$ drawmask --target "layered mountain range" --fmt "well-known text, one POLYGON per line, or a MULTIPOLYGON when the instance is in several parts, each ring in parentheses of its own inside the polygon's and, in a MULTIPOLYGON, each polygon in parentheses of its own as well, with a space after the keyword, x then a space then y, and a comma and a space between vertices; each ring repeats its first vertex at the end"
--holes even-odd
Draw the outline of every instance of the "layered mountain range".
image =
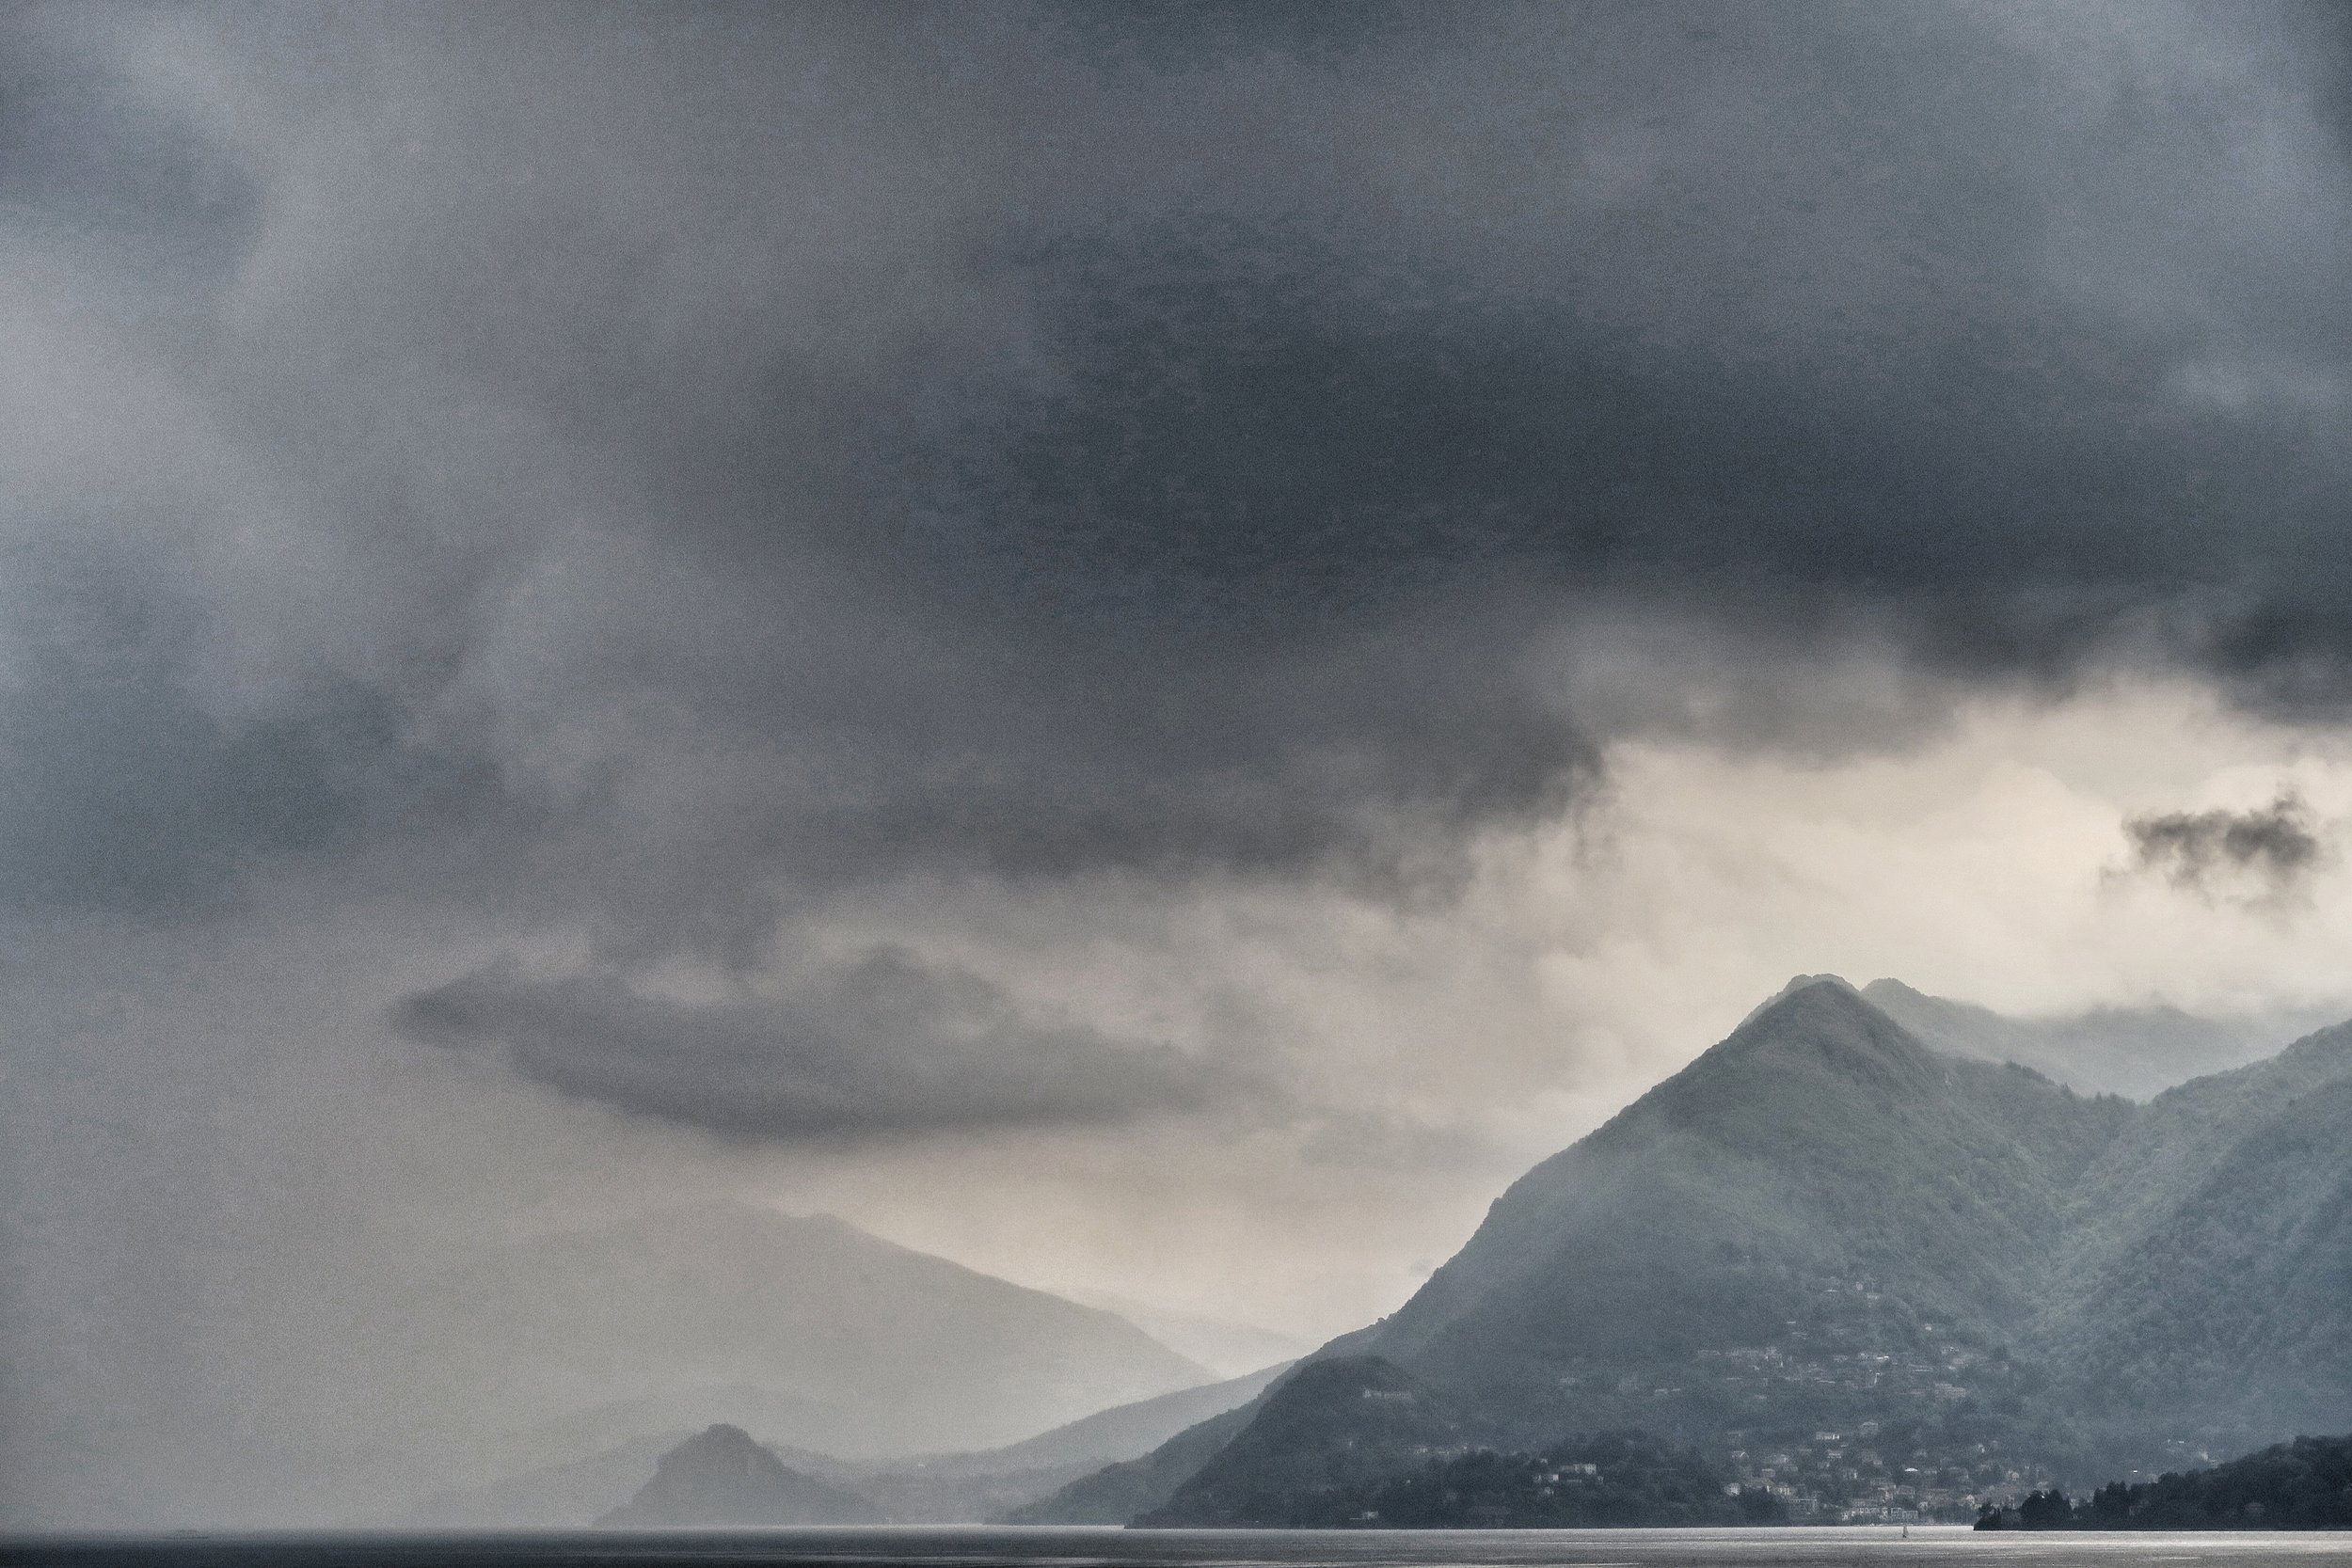
POLYGON ((1168 1350, 1120 1317, 889 1243, 830 1215, 797 1217, 745 1204, 711 1203, 507 1245, 416 1280, 404 1323, 419 1325, 419 1355, 474 1398, 495 1393, 499 1410, 565 1410, 564 1423, 584 1431, 601 1421, 616 1433, 723 1421, 840 1456, 890 1456, 997 1446, 1120 1403, 1216 1381, 1206 1370, 1168 1350))
POLYGON ((1866 1507, 1937 1509, 2039 1484, 2169 1467, 2307 1432, 2352 1428, 2352 1024, 2318 1032, 2267 1059, 2178 1085, 2145 1102, 2078 1091, 2027 1067, 1981 1059, 2000 1043, 1981 1019, 1882 981, 1868 997, 1833 977, 1803 978, 1684 1069, 1506 1191, 1469 1243, 1394 1315, 1329 1345, 1252 1403, 1180 1434, 1150 1455, 1083 1479, 1022 1515, 1035 1520, 1148 1517, 1154 1524, 1274 1524, 1301 1516, 1300 1499, 1438 1465, 1483 1447, 1538 1453, 1579 1433, 1639 1431, 1679 1445, 1804 1514, 1866 1507))
MULTIPOLYGON (((1146 1454, 1175 1433, 1248 1402, 1288 1368, 1286 1362, 1240 1377, 1113 1407, 1009 1445, 984 1450, 854 1461, 787 1443, 752 1441, 787 1473, 784 1485, 756 1489, 770 1503, 768 1523, 849 1523, 850 1515, 836 1505, 816 1510, 799 1479, 823 1483, 856 1500, 867 1516, 896 1524, 975 1523, 994 1518, 1103 1467, 1146 1454)), ((649 1496, 648 1509, 680 1524, 740 1521, 725 1486, 716 1495, 699 1483, 680 1484, 680 1478, 725 1476, 739 1468, 725 1457, 743 1449, 730 1437, 714 1445, 709 1434, 742 1433, 735 1423, 722 1421, 693 1438, 683 1429, 640 1434, 584 1457, 509 1474, 485 1483, 444 1491, 408 1509, 396 1522, 414 1527, 575 1528, 601 1518, 622 1524, 653 1522, 647 1509, 615 1517, 608 1511, 660 1478, 661 1465, 685 1467, 649 1496)), ((759 1408, 738 1388, 629 1408, 634 1417, 694 1408, 759 1408)))
MULTIPOLYGON (((1214 1376, 1115 1315, 898 1246, 829 1216, 797 1217, 748 1205, 717 1202, 479 1250, 394 1283, 366 1306, 379 1446, 347 1457, 306 1491, 326 1517, 388 1516, 417 1523, 586 1523, 644 1480, 656 1456, 692 1432, 725 1423, 780 1446, 795 1467, 908 1465, 924 1455, 993 1449, 1112 1408, 1215 1383, 1214 1376), (382 1508, 386 1495, 421 1499, 382 1508)), ((1119 1457, 1117 1447, 1054 1455, 1056 1462, 1119 1457)))

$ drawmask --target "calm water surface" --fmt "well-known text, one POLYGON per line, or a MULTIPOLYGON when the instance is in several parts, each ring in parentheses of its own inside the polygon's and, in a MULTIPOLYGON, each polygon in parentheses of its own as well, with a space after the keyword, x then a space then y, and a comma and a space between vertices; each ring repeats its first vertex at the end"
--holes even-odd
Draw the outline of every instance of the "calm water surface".
POLYGON ((942 1528, 759 1531, 194 1534, 0 1537, 0 1564, 9 1568, 127 1568, 137 1563, 189 1568, 626 1568, 629 1565, 774 1564, 909 1565, 913 1568, 2124 1568, 2128 1563, 2204 1564, 2209 1568, 2306 1568, 2352 1563, 2352 1532, 2184 1534, 1978 1534, 1962 1527, 1913 1528, 1909 1540, 1891 1527, 1704 1530, 1252 1531, 942 1528))

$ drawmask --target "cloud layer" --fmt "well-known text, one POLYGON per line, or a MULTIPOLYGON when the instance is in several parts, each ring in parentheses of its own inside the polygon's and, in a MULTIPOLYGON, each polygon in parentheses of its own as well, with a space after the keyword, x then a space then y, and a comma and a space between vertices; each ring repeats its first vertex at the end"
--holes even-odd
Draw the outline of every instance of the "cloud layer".
POLYGON ((15 908, 167 919, 224 909, 279 873, 453 904, 571 966, 527 987, 469 963, 401 1005, 411 1027, 501 1044, 533 1078, 706 1127, 797 1132, 1154 1112, 1212 1100, 1201 1045, 1036 1028, 986 980, 827 941, 838 911, 909 885, 1319 885, 1407 902, 1459 890, 1480 834, 1548 822, 1592 795, 1608 744, 1658 731, 1832 755, 1915 738, 1972 691, 2063 689, 2093 669, 2188 670, 2261 711, 2332 722, 2352 689, 2346 157, 2342 19, 2320 8, 1548 7, 971 7, 902 14, 827 8, 28 9, 13 15, 0 126, 11 457, 0 833, 15 908), (647 1002, 650 972, 674 959, 723 965, 739 986, 721 1002, 647 1002))

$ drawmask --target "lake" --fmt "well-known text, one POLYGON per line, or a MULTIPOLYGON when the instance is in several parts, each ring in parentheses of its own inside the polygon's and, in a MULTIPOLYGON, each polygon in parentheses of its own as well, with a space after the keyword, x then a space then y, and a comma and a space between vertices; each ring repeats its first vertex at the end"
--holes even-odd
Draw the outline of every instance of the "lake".
POLYGON ((2352 1532, 2113 1533, 1976 1533, 1963 1527, 1864 1528, 1651 1530, 1283 1531, 930 1528, 618 1532, 614 1531, 199 1533, 0 1537, 0 1564, 9 1568, 125 1568, 141 1563, 178 1568, 626 1568, 632 1564, 906 1564, 917 1568, 986 1568, 1025 1564, 1049 1568, 1517 1568, 1553 1564, 1603 1568, 1866 1568, 1882 1563, 1931 1568, 2111 1568, 2138 1563, 2206 1564, 2213 1568, 2352 1563, 2352 1532))

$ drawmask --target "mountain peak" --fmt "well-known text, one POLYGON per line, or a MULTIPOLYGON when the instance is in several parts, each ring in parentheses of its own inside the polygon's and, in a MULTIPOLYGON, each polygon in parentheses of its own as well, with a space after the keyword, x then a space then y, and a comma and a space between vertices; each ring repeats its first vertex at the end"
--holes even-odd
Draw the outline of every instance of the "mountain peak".
MULTIPOLYGON (((1931 996, 1899 979, 1891 977, 1880 977, 1869 982, 1861 989, 1861 993, 1867 999, 1876 1000, 1884 997, 1899 1001, 1943 1002, 1947 999, 1931 996)), ((1954 1006, 1970 1006, 1974 1005, 1946 1003, 1954 1006)))
POLYGON ((1824 1031, 1883 1049, 1919 1051, 1917 1042, 1900 1024, 1851 985, 1836 975, 1798 976, 1774 996, 1752 1011, 1715 1050, 1733 1051, 1804 1032, 1824 1031))
POLYGON ((1737 1028, 1743 1028, 1762 1015, 1773 1009, 1798 993, 1817 986, 1826 985, 1859 994, 1851 984, 1835 974, 1823 973, 1810 974, 1801 974, 1792 977, 1778 990, 1749 1011, 1737 1028))
POLYGON ((1683 1108, 1708 1103, 1726 1091, 1743 1099, 1750 1091, 1731 1086, 1754 1071, 1821 1075, 1902 1096, 1931 1090, 1944 1077, 1934 1055, 1915 1036, 1841 978, 1831 976, 1801 976, 1752 1013, 1732 1033, 1642 1101, 1683 1108))

